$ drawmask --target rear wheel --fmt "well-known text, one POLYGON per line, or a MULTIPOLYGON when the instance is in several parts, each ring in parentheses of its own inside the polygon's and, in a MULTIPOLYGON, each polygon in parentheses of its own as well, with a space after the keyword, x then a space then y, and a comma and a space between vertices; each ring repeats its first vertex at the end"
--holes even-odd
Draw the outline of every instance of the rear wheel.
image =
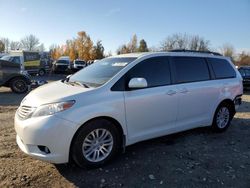
POLYGON ((214 130, 218 132, 222 132, 226 130, 229 126, 233 117, 233 113, 231 105, 230 105, 226 103, 219 105, 215 113, 213 121, 213 125, 212 126, 214 130))
POLYGON ((103 119, 98 119, 89 122, 80 129, 77 133, 73 140, 71 148, 71 156, 78 166, 83 167, 97 167, 106 163, 112 159, 116 155, 119 150, 121 142, 119 136, 119 134, 115 126, 110 121, 103 119))
POLYGON ((44 76, 45 74, 46 73, 44 69, 40 69, 38 72, 39 77, 40 76, 44 76))
POLYGON ((15 78, 11 80, 10 85, 11 90, 16 93, 24 93, 28 91, 28 84, 26 79, 19 77, 17 78, 15 78))

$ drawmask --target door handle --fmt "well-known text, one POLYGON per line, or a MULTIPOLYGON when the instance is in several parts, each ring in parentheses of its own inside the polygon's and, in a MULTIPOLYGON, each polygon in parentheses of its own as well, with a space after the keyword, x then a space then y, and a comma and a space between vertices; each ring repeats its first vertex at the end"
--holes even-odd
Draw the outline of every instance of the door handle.
POLYGON ((181 93, 187 93, 189 91, 185 88, 183 88, 178 91, 181 93))
POLYGON ((169 90, 169 92, 168 90, 166 94, 171 96, 176 94, 177 92, 173 90, 169 90))

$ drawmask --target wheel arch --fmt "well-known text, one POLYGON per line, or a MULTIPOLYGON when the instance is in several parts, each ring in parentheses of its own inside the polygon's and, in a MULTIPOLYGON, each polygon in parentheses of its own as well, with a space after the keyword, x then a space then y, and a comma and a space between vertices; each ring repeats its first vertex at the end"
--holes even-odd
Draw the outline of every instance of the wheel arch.
POLYGON ((112 122, 117 129, 117 131, 118 131, 121 138, 121 146, 124 151, 126 144, 126 134, 125 136, 124 131, 121 124, 114 118, 107 116, 100 116, 92 118, 85 122, 80 126, 78 128, 73 136, 71 140, 69 152, 69 161, 72 161, 71 155, 72 149, 72 145, 78 133, 81 129, 83 126, 92 121, 100 119, 104 119, 108 121, 112 122))
POLYGON ((21 75, 18 75, 14 76, 8 79, 3 85, 9 87, 11 82, 15 79, 20 78, 24 80, 29 84, 30 84, 30 80, 26 77, 21 75))
POLYGON ((220 106, 224 104, 226 104, 230 106, 230 109, 233 115, 236 113, 235 106, 234 105, 234 101, 228 98, 223 100, 217 105, 215 112, 214 110, 214 116, 216 112, 216 111, 218 108, 220 106))

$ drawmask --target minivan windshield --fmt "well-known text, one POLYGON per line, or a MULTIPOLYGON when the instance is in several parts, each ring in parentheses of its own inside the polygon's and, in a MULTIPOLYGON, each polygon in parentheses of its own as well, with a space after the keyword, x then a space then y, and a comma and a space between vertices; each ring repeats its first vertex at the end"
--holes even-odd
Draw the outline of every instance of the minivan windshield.
POLYGON ((69 78, 68 82, 79 82, 85 86, 90 87, 98 87, 104 84, 108 81, 116 74, 128 64, 135 60, 137 58, 127 57, 120 57, 116 58, 106 58, 95 63, 87 67, 76 73, 69 78))

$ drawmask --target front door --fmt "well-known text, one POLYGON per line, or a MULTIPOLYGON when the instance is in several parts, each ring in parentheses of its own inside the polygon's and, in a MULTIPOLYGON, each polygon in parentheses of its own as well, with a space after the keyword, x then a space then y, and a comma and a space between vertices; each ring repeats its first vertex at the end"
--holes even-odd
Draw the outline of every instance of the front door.
POLYGON ((127 125, 129 142, 132 143, 139 141, 164 135, 170 131, 175 132, 175 124, 178 106, 178 96, 176 92, 176 86, 171 84, 171 79, 169 65, 167 57, 154 57, 145 60, 139 63, 132 68, 126 75, 126 82, 128 85, 128 81, 133 78, 144 78, 147 80, 148 86, 147 88, 132 90, 128 90, 124 92, 127 125))

